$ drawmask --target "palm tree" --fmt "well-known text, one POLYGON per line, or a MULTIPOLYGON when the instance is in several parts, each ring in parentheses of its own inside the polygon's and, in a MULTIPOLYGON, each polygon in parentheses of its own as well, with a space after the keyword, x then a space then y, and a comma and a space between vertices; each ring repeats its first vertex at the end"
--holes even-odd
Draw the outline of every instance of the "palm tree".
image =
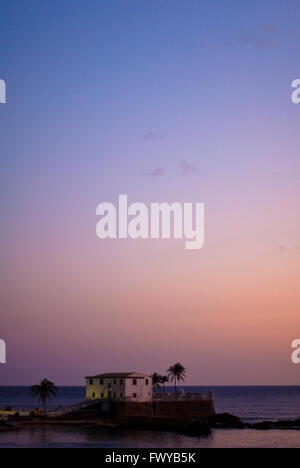
POLYGON ((161 376, 157 373, 153 373, 151 376, 152 380, 152 384, 155 389, 158 388, 160 388, 161 380, 161 376))
POLYGON ((41 381, 40 385, 35 385, 31 387, 30 391, 32 398, 36 398, 40 401, 43 406, 45 413, 47 409, 47 400, 51 401, 51 397, 56 397, 57 395, 58 389, 53 382, 49 381, 45 379, 41 381))
POLYGON ((165 392, 165 385, 168 381, 169 383, 169 377, 166 375, 162 376, 161 377, 161 383, 163 384, 164 394, 165 392))
POLYGON ((185 373, 186 369, 184 367, 181 363, 176 363, 167 370, 169 378, 171 378, 171 381, 175 383, 175 393, 177 393, 177 382, 184 381, 185 377, 185 373))

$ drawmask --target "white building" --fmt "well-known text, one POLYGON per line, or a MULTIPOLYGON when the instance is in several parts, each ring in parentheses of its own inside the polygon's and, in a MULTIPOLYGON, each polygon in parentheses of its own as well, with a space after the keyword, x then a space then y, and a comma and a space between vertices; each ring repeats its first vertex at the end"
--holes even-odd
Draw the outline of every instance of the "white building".
POLYGON ((143 374, 135 373, 108 373, 87 377, 86 378, 86 399, 89 400, 95 399, 110 400, 127 401, 144 402, 152 400, 152 381, 151 377, 143 374))

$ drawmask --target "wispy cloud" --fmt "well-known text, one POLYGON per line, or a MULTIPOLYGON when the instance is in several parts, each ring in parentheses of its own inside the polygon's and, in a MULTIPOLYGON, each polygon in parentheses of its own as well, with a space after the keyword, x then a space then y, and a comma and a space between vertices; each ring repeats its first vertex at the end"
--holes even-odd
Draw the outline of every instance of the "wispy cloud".
POLYGON ((163 136, 157 133, 153 132, 146 132, 138 135, 138 138, 145 140, 160 140, 164 137, 163 136))
POLYGON ((245 30, 236 36, 231 40, 231 44, 239 45, 261 49, 272 47, 275 43, 275 34, 277 30, 273 25, 269 24, 262 24, 255 29, 256 30, 246 32, 245 30))
POLYGON ((188 175, 194 173, 198 171, 198 168, 195 166, 191 164, 185 160, 181 160, 179 166, 181 170, 184 175, 188 175))
POLYGON ((277 32, 277 28, 274 26, 270 24, 262 24, 260 28, 261 30, 261 31, 269 33, 275 33, 277 32))
POLYGON ((290 250, 300 250, 300 245, 298 244, 293 244, 289 245, 278 245, 276 248, 276 250, 282 253, 287 251, 290 250))
POLYGON ((145 175, 150 178, 153 178, 161 176, 165 174, 165 171, 163 167, 159 166, 160 167, 156 167, 153 171, 149 172, 148 171, 145 175))
POLYGON ((244 30, 238 33, 230 36, 223 37, 207 38, 197 42, 197 44, 201 49, 218 48, 222 45, 229 46, 229 47, 236 46, 241 46, 249 48, 262 49, 272 47, 276 45, 276 33, 278 32, 276 27, 270 24, 262 24, 251 30, 246 31, 244 30))
POLYGON ((280 252, 284 252, 288 250, 288 247, 284 245, 278 245, 276 248, 276 250, 280 252))
POLYGON ((251 47, 258 49, 264 49, 270 47, 271 47, 276 43, 273 39, 262 34, 256 33, 242 33, 228 41, 228 44, 236 45, 240 45, 244 46, 251 47))

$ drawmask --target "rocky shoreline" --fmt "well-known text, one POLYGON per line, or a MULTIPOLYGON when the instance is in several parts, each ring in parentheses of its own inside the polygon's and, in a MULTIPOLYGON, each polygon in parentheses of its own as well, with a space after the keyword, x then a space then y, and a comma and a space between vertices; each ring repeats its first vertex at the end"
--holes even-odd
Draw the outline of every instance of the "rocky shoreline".
POLYGON ((300 430, 300 418, 293 420, 288 420, 266 421, 254 423, 245 423, 241 421, 238 417, 231 415, 227 413, 217 414, 215 418, 215 425, 212 427, 219 428, 224 428, 247 429, 272 430, 273 429, 291 429, 300 430))

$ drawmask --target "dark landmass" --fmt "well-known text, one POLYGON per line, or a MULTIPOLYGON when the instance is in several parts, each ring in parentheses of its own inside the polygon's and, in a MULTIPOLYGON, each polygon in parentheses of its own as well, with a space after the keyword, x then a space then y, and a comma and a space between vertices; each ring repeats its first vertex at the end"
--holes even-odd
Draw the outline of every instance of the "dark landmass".
POLYGON ((217 414, 214 419, 212 427, 217 428, 223 428, 246 429, 268 430, 275 429, 291 429, 300 430, 300 418, 295 420, 285 420, 271 421, 267 421, 256 423, 244 423, 237 417, 227 413, 222 414, 217 414))

